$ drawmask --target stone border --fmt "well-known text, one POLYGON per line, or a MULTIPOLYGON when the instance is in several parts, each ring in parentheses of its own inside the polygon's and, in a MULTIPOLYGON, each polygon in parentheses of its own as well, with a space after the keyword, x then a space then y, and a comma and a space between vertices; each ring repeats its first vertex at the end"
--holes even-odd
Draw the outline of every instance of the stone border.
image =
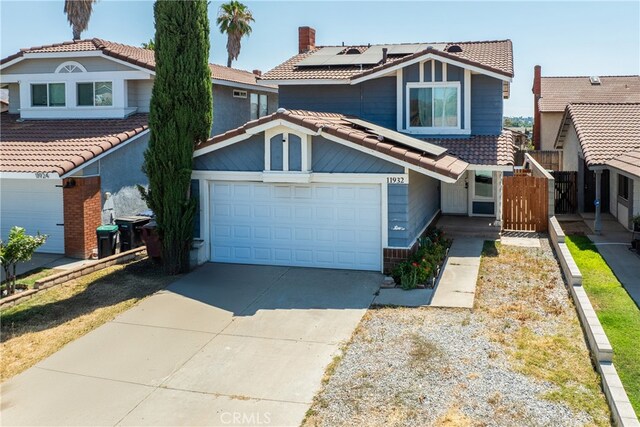
POLYGON ((557 220, 554 216, 549 219, 549 234, 555 248, 573 300, 594 361, 597 369, 601 375, 602 387, 611 410, 614 423, 619 426, 640 427, 640 423, 631 404, 612 362, 613 350, 593 307, 582 285, 582 275, 564 241, 565 235, 557 220))
POLYGON ((4 298, 0 302, 0 309, 10 307, 31 297, 41 291, 66 282, 72 280, 117 264, 121 264, 146 258, 146 249, 144 246, 120 253, 101 259, 94 263, 84 265, 49 276, 43 278, 36 281, 32 289, 4 298))

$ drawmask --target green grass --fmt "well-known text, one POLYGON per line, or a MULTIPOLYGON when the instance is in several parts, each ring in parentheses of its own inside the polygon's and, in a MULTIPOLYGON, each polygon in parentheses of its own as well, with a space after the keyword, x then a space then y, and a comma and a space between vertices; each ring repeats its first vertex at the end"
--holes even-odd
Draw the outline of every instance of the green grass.
POLYGON ((633 407, 640 414, 640 311, 599 253, 593 243, 586 236, 567 236, 566 243, 583 276, 583 286, 589 297, 614 351, 613 361, 633 407))
MULTIPOLYGON (((16 288, 21 289, 32 289, 36 281, 43 278, 60 272, 61 270, 52 269, 48 268, 39 268, 21 275, 17 275, 16 282, 16 288)), ((1 289, 5 289, 6 282, 2 282, 1 289)))

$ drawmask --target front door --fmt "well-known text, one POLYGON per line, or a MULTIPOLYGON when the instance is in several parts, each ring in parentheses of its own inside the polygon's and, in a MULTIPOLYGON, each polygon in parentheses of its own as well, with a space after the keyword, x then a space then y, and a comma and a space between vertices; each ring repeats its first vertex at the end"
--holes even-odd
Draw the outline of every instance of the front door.
POLYGON ((467 214, 468 204, 468 192, 466 178, 466 174, 463 174, 456 183, 450 184, 446 183, 442 183, 442 214, 467 214))

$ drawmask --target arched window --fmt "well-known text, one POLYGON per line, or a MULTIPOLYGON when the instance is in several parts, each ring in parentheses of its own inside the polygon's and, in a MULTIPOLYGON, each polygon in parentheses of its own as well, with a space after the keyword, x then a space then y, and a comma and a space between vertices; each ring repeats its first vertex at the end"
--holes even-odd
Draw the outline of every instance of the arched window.
POLYGON ((66 61, 58 66, 55 71, 55 73, 78 73, 87 71, 85 67, 81 64, 75 61, 66 61))

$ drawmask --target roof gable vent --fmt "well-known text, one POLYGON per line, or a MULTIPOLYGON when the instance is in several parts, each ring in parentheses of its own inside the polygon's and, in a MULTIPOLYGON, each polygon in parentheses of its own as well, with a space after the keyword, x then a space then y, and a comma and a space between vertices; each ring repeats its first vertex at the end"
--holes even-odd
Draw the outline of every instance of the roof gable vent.
POLYGON ((360 50, 356 48, 349 48, 345 50, 343 54, 350 55, 357 54, 361 54, 360 50))
POLYGON ((601 81, 599 77, 597 76, 590 76, 589 78, 591 85, 600 85, 601 83, 601 81))
POLYGON ((462 48, 458 45, 450 45, 446 50, 447 52, 452 53, 460 53, 462 52, 462 48))

